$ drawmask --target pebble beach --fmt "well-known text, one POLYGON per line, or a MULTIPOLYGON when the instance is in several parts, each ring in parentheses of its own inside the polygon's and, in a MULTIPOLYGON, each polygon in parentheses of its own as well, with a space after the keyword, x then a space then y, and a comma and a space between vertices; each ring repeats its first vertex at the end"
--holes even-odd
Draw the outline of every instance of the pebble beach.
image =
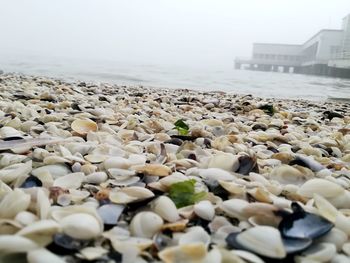
POLYGON ((58 263, 69 262, 94 262, 98 263, 117 262, 130 263, 163 262, 167 263, 282 262, 350 262, 350 103, 342 102, 269 99, 246 95, 236 95, 218 91, 204 92, 185 89, 159 89, 137 86, 119 86, 115 84, 73 81, 69 82, 54 78, 2 73, 0 77, 0 262, 58 263))

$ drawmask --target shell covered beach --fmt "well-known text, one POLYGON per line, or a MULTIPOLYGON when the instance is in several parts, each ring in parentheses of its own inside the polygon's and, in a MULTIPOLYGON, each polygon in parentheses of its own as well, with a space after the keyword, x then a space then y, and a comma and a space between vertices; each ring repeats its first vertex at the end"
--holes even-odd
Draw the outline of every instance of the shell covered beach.
POLYGON ((202 263, 241 262, 350 262, 350 125, 349 104, 338 102, 313 102, 298 100, 262 99, 248 95, 241 96, 220 92, 207 92, 129 87, 98 83, 66 82, 56 79, 9 74, 0 74, 0 262, 58 263, 63 262, 128 262, 202 263))

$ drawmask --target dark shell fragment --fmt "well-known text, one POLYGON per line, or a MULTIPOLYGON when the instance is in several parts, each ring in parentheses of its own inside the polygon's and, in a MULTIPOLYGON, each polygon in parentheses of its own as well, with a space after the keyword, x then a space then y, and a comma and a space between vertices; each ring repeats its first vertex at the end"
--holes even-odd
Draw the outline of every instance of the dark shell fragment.
POLYGON ((42 184, 41 180, 34 176, 30 176, 22 183, 23 184, 19 187, 24 188, 41 187, 42 185, 42 184))
POLYGON ((256 159, 249 156, 243 156, 239 157, 239 168, 236 172, 244 175, 248 175, 251 172, 258 172, 258 168, 257 164, 256 159))
POLYGON ((53 242, 48 245, 47 248, 48 249, 56 254, 62 255, 71 254, 76 252, 89 245, 89 241, 83 240, 75 239, 67 235, 59 233, 58 233, 53 236, 53 242))
POLYGON ((280 223, 278 227, 281 233, 284 237, 293 238, 297 238, 306 239, 310 238, 312 239, 320 237, 328 233, 333 227, 333 223, 322 217, 317 215, 306 212, 301 208, 299 204, 293 202, 292 204, 293 213, 284 217, 280 223))

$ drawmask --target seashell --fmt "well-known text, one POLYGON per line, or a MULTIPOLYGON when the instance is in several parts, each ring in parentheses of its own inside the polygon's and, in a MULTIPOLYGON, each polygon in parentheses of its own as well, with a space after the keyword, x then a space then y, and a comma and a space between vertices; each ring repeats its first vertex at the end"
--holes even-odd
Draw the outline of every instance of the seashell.
POLYGON ((278 152, 280 153, 276 153, 271 156, 271 158, 279 160, 284 164, 289 164, 289 163, 293 158, 293 157, 290 153, 284 152, 278 152))
POLYGON ((270 178, 279 182, 282 184, 289 184, 302 185, 308 178, 297 169, 291 166, 287 165, 282 165, 278 167, 277 167, 272 170, 270 174, 270 178))
POLYGON ((44 158, 43 163, 48 165, 53 164, 66 163, 70 163, 71 161, 63 157, 57 156, 48 156, 44 158))
POLYGON ((136 174, 135 171, 122 169, 116 168, 111 168, 107 170, 108 174, 115 179, 119 181, 125 180, 128 179, 136 174))
POLYGON ((62 228, 63 233, 64 233, 74 238, 85 240, 88 239, 92 239, 98 237, 102 232, 101 226, 96 218, 89 214, 83 213, 77 213, 75 214, 69 215, 60 220, 60 224, 62 228))
POLYGON ((65 261, 61 258, 54 254, 49 251, 49 250, 42 248, 43 249, 38 249, 30 251, 27 253, 27 257, 28 263, 45 263, 49 262, 52 263, 64 263, 65 261))
POLYGON ((109 204, 105 204, 98 208, 97 211, 98 215, 100 216, 102 220, 105 225, 116 225, 125 207, 123 205, 109 204))
POLYGON ((25 163, 19 163, 13 164, 4 168, 0 170, 0 180, 5 183, 10 183, 20 177, 25 177, 31 172, 32 168, 32 161, 29 161, 25 163))
POLYGON ((238 170, 239 166, 239 163, 238 156, 228 153, 219 153, 214 155, 213 155, 210 160, 208 166, 208 168, 219 168, 230 172, 234 172, 238 170))
POLYGON ((198 243, 202 243, 208 246, 211 240, 210 236, 208 234, 202 227, 196 226, 198 227, 194 227, 187 229, 187 232, 180 237, 178 243, 180 245, 191 244, 198 243))
POLYGON ((163 218, 165 220, 169 222, 174 222, 179 220, 180 219, 179 214, 176 207, 174 203, 169 197, 165 196, 159 196, 154 202, 152 206, 153 207, 153 211, 163 218))
POLYGON ((14 218, 19 212, 27 210, 30 204, 30 199, 31 199, 30 195, 25 193, 21 190, 17 188, 11 192, 5 195, 1 201, 0 204, 0 212, 1 218, 14 218))
POLYGON ((201 243, 197 243, 199 244, 188 244, 170 247, 165 249, 158 253, 159 258, 165 263, 175 263, 180 262, 184 263, 197 262, 203 262, 207 254, 207 250, 205 245, 201 243))
POLYGON ((215 210, 214 207, 211 202, 207 200, 204 200, 199 202, 193 206, 195 214, 201 218, 202 218, 205 220, 210 221, 214 218, 215 214, 215 210))
POLYGON ((254 199, 260 202, 267 203, 272 203, 273 201, 271 197, 270 198, 270 193, 261 187, 258 187, 247 191, 254 199))
POLYGON ((94 184, 98 185, 106 181, 108 178, 107 174, 104 172, 95 172, 85 176, 83 182, 87 183, 94 184))
POLYGON ((233 250, 232 252, 236 255, 245 260, 248 262, 253 263, 264 263, 264 261, 260 258, 254 254, 243 250, 233 250))
POLYGON ((347 234, 349 237, 350 233, 350 222, 349 217, 347 217, 341 213, 338 213, 337 215, 334 223, 336 228, 340 229, 341 230, 347 234))
POLYGON ((85 155, 84 158, 91 163, 100 163, 105 161, 108 157, 104 155, 94 154, 87 154, 89 155, 85 155))
POLYGON ((161 176, 159 177, 167 176, 171 174, 171 169, 168 167, 164 165, 158 164, 147 164, 143 166, 136 168, 136 170, 138 173, 142 173, 146 175, 153 176, 161 176))
POLYGON ((152 212, 145 211, 147 212, 141 212, 135 215, 133 218, 130 223, 130 231, 133 236, 139 237, 150 238, 160 230, 163 224, 163 219, 158 215, 152 212))
POLYGON ((79 134, 79 135, 83 135, 83 136, 90 132, 96 132, 98 129, 98 127, 96 123, 88 119, 77 119, 72 122, 71 125, 72 130, 79 134))
POLYGON ((82 165, 80 170, 86 175, 89 174, 96 172, 97 168, 95 165, 89 164, 85 164, 83 165, 82 165))
POLYGON ((40 246, 34 242, 27 238, 21 236, 15 235, 0 235, 0 254, 17 253, 22 253, 30 251, 38 248, 40 246))
POLYGON ((126 187, 119 189, 115 191, 115 190, 110 191, 109 195, 109 199, 114 203, 119 204, 126 204, 128 203, 141 201, 150 198, 154 197, 154 193, 151 191, 145 188, 136 186, 129 186, 131 187, 126 187))
POLYGON ((248 175, 250 172, 255 171, 253 172, 258 172, 258 169, 256 157, 253 157, 255 158, 248 156, 244 155, 239 157, 239 168, 237 171, 237 173, 245 175, 248 175))
POLYGON ((108 251, 102 247, 86 247, 79 251, 81 255, 82 255, 84 259, 91 261, 96 260, 102 257, 109 252, 108 251))
POLYGON ((333 228, 330 232, 318 240, 317 241, 317 242, 324 243, 330 243, 335 245, 338 252, 340 252, 342 248, 343 244, 345 244, 348 239, 348 238, 347 234, 340 230, 336 228, 333 228))
POLYGON ((45 175, 50 174, 54 179, 58 179, 57 178, 68 174, 72 172, 71 171, 66 165, 60 164, 54 164, 50 165, 46 165, 32 170, 31 173, 32 175, 38 177, 39 179, 41 175, 45 175))
POLYGON ((242 232, 237 235, 229 235, 226 239, 228 246, 232 248, 233 242, 232 238, 234 237, 234 242, 237 242, 239 245, 248 250, 256 253, 263 256, 280 259, 285 258, 287 254, 280 234, 278 230, 272 227, 266 226, 258 226, 247 229, 246 231, 242 232))
POLYGON ((316 161, 311 157, 302 155, 296 155, 295 159, 293 162, 294 164, 298 164, 306 167, 311 169, 312 171, 317 172, 318 172, 324 169, 325 167, 316 161))
POLYGON ((23 212, 19 212, 14 219, 15 221, 19 222, 22 226, 26 226, 31 224, 38 220, 38 217, 34 214, 30 212, 26 211, 21 211, 23 212))
POLYGON ((71 173, 60 177, 54 180, 53 186, 56 187, 60 187, 64 189, 76 189, 80 187, 85 177, 84 173, 80 172, 76 173, 71 173))
POLYGON ((172 223, 168 223, 163 225, 161 229, 164 231, 164 230, 168 230, 174 232, 180 232, 185 230, 189 221, 190 220, 185 219, 172 223))
POLYGON ((49 211, 51 205, 50 201, 48 197, 42 188, 39 188, 37 191, 37 197, 36 195, 37 204, 36 208, 37 214, 40 218, 41 220, 46 219, 47 219, 49 211))
POLYGON ((230 193, 230 194, 237 195, 241 195, 245 193, 246 191, 246 186, 238 184, 234 182, 230 182, 221 180, 217 181, 219 182, 220 186, 230 193))
POLYGON ((314 194, 313 197, 316 206, 320 215, 329 220, 329 221, 334 223, 336 221, 336 217, 338 213, 337 209, 329 202, 324 198, 321 196, 317 194, 314 194))
POLYGON ((302 196, 312 198, 314 194, 317 194, 323 197, 328 198, 337 196, 343 193, 344 189, 340 186, 328 180, 315 178, 308 181, 303 184, 299 189, 297 193, 302 196))
POLYGON ((1 128, 0 129, 0 137, 1 139, 13 137, 18 137, 22 138, 22 133, 14 128, 6 126, 5 126, 1 128))
POLYGON ((105 170, 107 170, 112 168, 127 169, 128 169, 131 165, 128 159, 127 159, 120 157, 111 157, 107 159, 103 162, 105 170))
POLYGON ((220 204, 220 208, 229 216, 233 218, 236 218, 240 220, 244 220, 246 218, 242 210, 250 204, 247 201, 239 199, 231 199, 225 201, 220 204))
POLYGON ((302 255, 305 259, 309 260, 313 260, 317 262, 327 262, 329 261, 335 256, 336 252, 336 247, 334 244, 326 243, 320 243, 310 247, 310 248, 302 253, 302 255))
POLYGON ((342 249, 343 252, 348 256, 350 256, 350 242, 346 242, 348 243, 343 244, 342 249))
POLYGON ((302 238, 300 239, 308 238, 312 238, 312 239, 320 237, 328 233, 334 226, 331 222, 324 218, 317 215, 306 212, 296 203, 292 203, 293 214, 284 216, 278 227, 284 237, 295 238, 302 238))
MULTIPOLYGON (((52 220, 40 220, 42 221, 37 221, 23 228, 15 234, 21 236, 25 236, 37 242, 38 244, 38 237, 42 238, 44 235, 52 237, 51 236, 59 231, 60 227, 59 225, 56 221, 52 220)), ((50 240, 49 243, 51 242, 50 240)))

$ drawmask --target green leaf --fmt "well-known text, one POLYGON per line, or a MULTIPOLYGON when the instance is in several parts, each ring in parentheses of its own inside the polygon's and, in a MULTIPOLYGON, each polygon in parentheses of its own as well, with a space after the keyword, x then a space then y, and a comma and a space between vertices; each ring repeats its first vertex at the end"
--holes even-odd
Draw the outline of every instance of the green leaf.
POLYGON ((188 180, 176 183, 170 185, 169 193, 169 197, 173 200, 177 208, 180 208, 186 206, 191 205, 201 200, 206 196, 206 192, 202 192, 196 193, 195 190, 195 185, 196 181, 193 179, 189 180, 188 180))
POLYGON ((175 127, 175 129, 177 129, 179 133, 179 135, 187 135, 189 132, 189 126, 182 120, 184 119, 180 119, 178 120, 174 123, 175 127))

